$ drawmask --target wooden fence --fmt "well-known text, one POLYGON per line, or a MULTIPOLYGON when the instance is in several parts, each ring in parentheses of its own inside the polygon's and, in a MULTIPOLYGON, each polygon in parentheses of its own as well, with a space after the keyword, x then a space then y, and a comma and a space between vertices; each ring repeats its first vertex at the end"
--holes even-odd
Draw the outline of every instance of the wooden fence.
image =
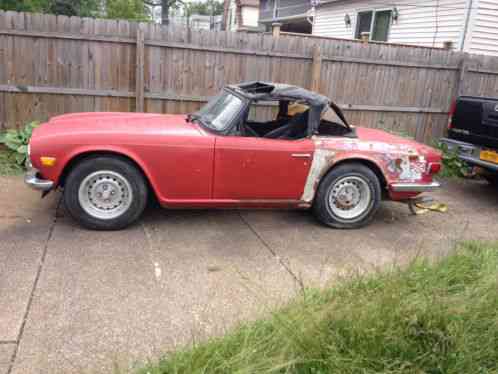
POLYGON ((314 89, 330 97, 343 108, 352 124, 386 129, 411 135, 420 141, 430 142, 444 134, 451 98, 458 94, 498 96, 498 58, 470 55, 439 49, 362 43, 353 41, 285 35, 275 38, 269 35, 193 30, 130 22, 11 12, 0 12, 0 128, 12 128, 34 119, 44 120, 56 114, 80 111, 140 111, 170 113, 191 112, 197 110, 207 98, 218 92, 226 84, 252 80, 266 80, 293 84, 314 89))

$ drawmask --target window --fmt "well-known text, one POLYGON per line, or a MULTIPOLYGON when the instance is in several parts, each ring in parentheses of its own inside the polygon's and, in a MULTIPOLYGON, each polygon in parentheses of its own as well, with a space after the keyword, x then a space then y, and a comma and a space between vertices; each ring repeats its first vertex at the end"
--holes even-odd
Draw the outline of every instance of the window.
POLYGON ((237 114, 241 111, 244 106, 243 100, 225 91, 223 91, 220 95, 212 99, 194 115, 199 118, 203 124, 212 129, 219 131, 223 131, 227 129, 237 114))
POLYGON ((306 103, 296 102, 290 102, 285 100, 271 102, 271 105, 254 102, 252 103, 248 113, 247 119, 243 125, 244 128, 242 132, 244 136, 265 138, 270 139, 279 139, 292 140, 301 139, 307 136, 308 127, 309 107, 306 103))
POLYGON ((377 11, 371 10, 373 11, 363 11, 358 13, 357 18, 357 22, 355 38, 360 39, 364 33, 368 34, 369 40, 378 41, 382 41, 387 42, 388 38, 389 30, 391 22, 392 10, 381 10, 377 11))

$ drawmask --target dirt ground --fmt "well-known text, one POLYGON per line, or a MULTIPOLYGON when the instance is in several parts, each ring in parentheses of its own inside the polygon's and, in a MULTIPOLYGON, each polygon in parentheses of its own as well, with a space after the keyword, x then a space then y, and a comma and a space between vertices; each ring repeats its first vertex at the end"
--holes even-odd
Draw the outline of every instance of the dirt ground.
POLYGON ((449 212, 412 216, 405 205, 385 202, 371 227, 353 231, 339 231, 323 227, 307 212, 287 211, 171 211, 150 208, 137 225, 121 232, 93 232, 82 229, 66 215, 57 192, 40 201, 39 195, 23 186, 22 177, 0 177, 0 374, 43 373, 91 373, 108 371, 116 366, 127 369, 175 348, 209 336, 222 333, 239 321, 254 318, 297 294, 302 286, 321 286, 334 282, 340 274, 359 269, 370 270, 404 262, 421 255, 437 257, 451 251, 455 242, 465 239, 498 240, 498 191, 481 181, 445 181, 442 189, 432 195, 449 206, 449 212))

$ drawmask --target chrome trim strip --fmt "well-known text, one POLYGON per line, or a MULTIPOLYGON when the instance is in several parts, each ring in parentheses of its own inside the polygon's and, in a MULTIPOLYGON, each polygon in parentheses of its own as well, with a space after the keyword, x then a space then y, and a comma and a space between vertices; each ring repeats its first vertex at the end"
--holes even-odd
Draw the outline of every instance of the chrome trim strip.
POLYGON ((498 164, 496 164, 486 161, 469 156, 466 156, 460 155, 459 158, 464 161, 470 164, 479 166, 488 169, 495 171, 498 171, 498 164))
POLYGON ((311 158, 311 154, 309 153, 295 153, 290 155, 292 156, 290 157, 297 158, 311 158))
POLYGON ((27 185, 33 189, 41 191, 46 192, 50 191, 53 187, 54 186, 54 182, 50 180, 46 180, 38 178, 37 174, 39 170, 32 168, 26 172, 24 180, 27 185))
POLYGON ((390 189, 395 192, 426 192, 435 190, 441 187, 440 183, 436 181, 433 181, 433 182, 429 184, 417 183, 395 183, 390 185, 390 189))

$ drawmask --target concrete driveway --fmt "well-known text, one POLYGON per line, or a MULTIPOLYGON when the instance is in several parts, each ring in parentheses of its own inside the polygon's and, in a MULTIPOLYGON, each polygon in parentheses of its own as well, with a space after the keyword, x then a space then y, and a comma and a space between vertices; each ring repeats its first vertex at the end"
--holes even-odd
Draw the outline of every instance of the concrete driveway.
POLYGON ((177 347, 223 332, 239 321, 256 317, 300 292, 302 286, 324 285, 345 271, 380 267, 393 263, 402 263, 419 254, 437 256, 446 253, 456 241, 467 238, 496 240, 498 229, 498 192, 484 183, 471 181, 446 183, 444 188, 434 195, 450 206, 447 214, 434 213, 412 217, 405 205, 384 203, 374 223, 365 229, 353 231, 339 231, 321 227, 307 212, 281 211, 173 211, 149 209, 139 224, 122 232, 93 232, 82 229, 66 216, 58 194, 52 194, 42 201, 36 193, 24 187, 20 177, 0 177, 0 374, 43 373, 86 373, 107 372, 116 367, 127 369, 177 347))

